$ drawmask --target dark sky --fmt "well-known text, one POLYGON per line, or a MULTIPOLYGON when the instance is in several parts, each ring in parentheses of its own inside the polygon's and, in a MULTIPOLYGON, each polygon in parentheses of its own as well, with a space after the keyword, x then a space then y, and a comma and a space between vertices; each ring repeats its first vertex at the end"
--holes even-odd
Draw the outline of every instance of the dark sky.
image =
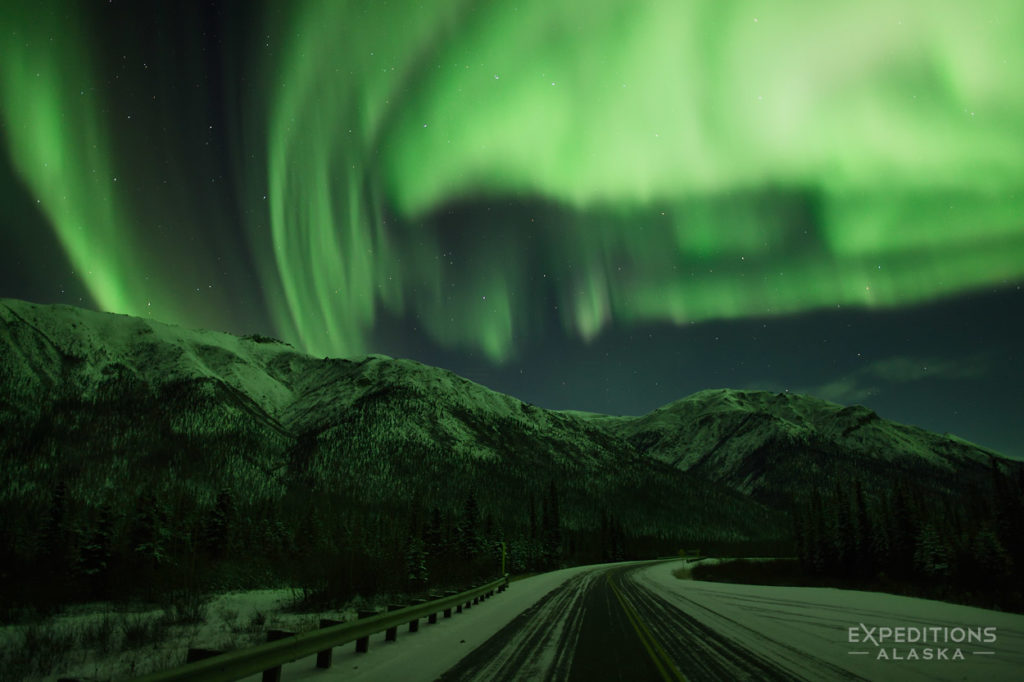
POLYGON ((277 336, 322 357, 380 352, 435 364, 544 407, 635 415, 707 387, 784 389, 872 407, 884 417, 961 437, 1024 458, 1024 362, 1019 351, 1024 324, 1024 93, 1017 85, 1024 68, 1024 4, 999 0, 938 8, 926 0, 815 8, 801 2, 649 3, 605 0, 555 6, 550 1, 391 3, 141 3, 115 2, 7 2, 0 10, 0 296, 80 305, 198 327, 277 336))

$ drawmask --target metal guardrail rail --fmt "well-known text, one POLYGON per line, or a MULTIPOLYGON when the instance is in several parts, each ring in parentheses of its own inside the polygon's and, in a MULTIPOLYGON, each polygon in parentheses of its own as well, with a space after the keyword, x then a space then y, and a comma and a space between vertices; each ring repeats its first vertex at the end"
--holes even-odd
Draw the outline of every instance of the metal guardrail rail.
POLYGON ((502 578, 460 593, 351 622, 300 633, 250 648, 226 652, 172 669, 135 678, 139 682, 230 682, 254 674, 273 671, 282 665, 304 657, 329 651, 334 648, 442 611, 448 616, 451 608, 469 604, 483 596, 502 591, 509 585, 508 574, 502 578))

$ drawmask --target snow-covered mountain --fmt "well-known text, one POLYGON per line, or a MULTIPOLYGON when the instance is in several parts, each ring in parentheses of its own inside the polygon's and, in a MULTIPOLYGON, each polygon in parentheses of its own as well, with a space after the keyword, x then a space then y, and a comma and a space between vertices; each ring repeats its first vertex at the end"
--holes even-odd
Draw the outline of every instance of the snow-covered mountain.
POLYGON ((939 435, 920 428, 893 422, 862 406, 843 406, 808 395, 722 389, 702 391, 635 418, 592 416, 592 420, 642 452, 682 470, 696 472, 769 503, 780 503, 827 481, 870 481, 875 477, 890 478, 902 474, 930 480, 936 487, 948 489, 972 482, 987 482, 993 458, 1006 462, 1001 455, 951 435, 939 435))
MULTIPOLYGON (((364 395, 387 386, 407 385, 449 392, 465 405, 479 400, 478 406, 502 415, 510 414, 515 401, 447 372, 412 362, 375 354, 354 360, 319 360, 299 352, 287 344, 259 335, 240 337, 218 332, 187 329, 141 318, 93 312, 69 306, 45 306, 4 299, 0 303, 0 343, 4 349, 4 383, 20 394, 42 397, 54 391, 73 392, 83 400, 96 400, 104 394, 104 387, 113 382, 137 383, 151 387, 182 382, 218 381, 258 407, 270 418, 289 429, 301 429, 320 423, 347 408, 364 395)), ((21 407, 39 407, 39 400, 21 407)))
POLYGON ((363 500, 382 502, 400 496, 436 504, 452 486, 493 492, 485 504, 499 516, 521 512, 521 496, 556 480, 563 489, 564 505, 581 520, 614 506, 618 517, 654 532, 682 519, 714 536, 747 537, 782 528, 765 506, 786 509, 806 490, 845 479, 908 474, 945 492, 984 479, 995 454, 958 439, 887 421, 864 407, 844 407, 808 396, 725 390, 706 390, 637 418, 544 410, 440 369, 378 354, 350 360, 313 358, 271 338, 186 329, 149 320, 72 308, 0 299, 0 452, 10 472, 3 500, 47 490, 56 478, 72 476, 79 486, 131 488, 147 477, 177 482, 210 496, 221 485, 242 486, 254 495, 272 497, 288 486, 347 491, 363 500))
POLYGON ((81 495, 110 496, 112 490, 135 494, 147 487, 180 489, 207 506, 221 487, 241 489, 254 498, 275 500, 296 489, 345 496, 357 505, 455 506, 472 490, 487 514, 526 524, 528 498, 541 499, 552 482, 557 486, 566 527, 600 527, 602 516, 610 514, 642 536, 677 530, 683 517, 695 537, 739 539, 786 533, 786 520, 740 494, 642 455, 620 438, 574 414, 545 410, 486 388, 447 371, 412 361, 373 355, 351 360, 312 358, 277 340, 187 329, 132 317, 3 299, 0 306, 0 452, 10 474, 0 502, 46 498, 61 479, 81 495))

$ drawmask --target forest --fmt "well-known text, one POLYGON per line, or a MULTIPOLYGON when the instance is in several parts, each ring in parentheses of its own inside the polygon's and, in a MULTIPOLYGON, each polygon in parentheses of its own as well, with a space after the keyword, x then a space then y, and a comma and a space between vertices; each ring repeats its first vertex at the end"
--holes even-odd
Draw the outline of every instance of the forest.
POLYGON ((857 480, 850 486, 835 485, 825 489, 813 489, 808 499, 794 512, 794 538, 802 574, 809 584, 833 584, 850 588, 886 591, 1024 613, 1024 478, 1019 467, 1010 471, 993 458, 990 481, 960 495, 955 501, 909 478, 897 477, 888 486, 869 489, 857 480))

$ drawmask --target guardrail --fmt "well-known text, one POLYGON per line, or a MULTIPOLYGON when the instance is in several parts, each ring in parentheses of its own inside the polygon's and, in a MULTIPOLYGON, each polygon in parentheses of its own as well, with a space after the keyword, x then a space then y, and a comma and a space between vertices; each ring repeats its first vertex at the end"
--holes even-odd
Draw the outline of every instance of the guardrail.
POLYGON ((450 617, 454 606, 459 612, 475 603, 507 588, 509 582, 507 573, 503 578, 460 593, 345 623, 329 625, 320 629, 287 636, 254 647, 217 654, 170 670, 149 674, 135 679, 139 682, 231 682, 263 671, 263 680, 280 680, 280 665, 308 656, 317 655, 317 667, 326 668, 331 666, 333 648, 352 642, 357 642, 357 650, 366 651, 369 636, 387 630, 389 640, 397 637, 397 627, 408 622, 412 631, 417 631, 420 618, 427 617, 429 623, 437 623, 437 612, 443 612, 445 617, 450 617))

